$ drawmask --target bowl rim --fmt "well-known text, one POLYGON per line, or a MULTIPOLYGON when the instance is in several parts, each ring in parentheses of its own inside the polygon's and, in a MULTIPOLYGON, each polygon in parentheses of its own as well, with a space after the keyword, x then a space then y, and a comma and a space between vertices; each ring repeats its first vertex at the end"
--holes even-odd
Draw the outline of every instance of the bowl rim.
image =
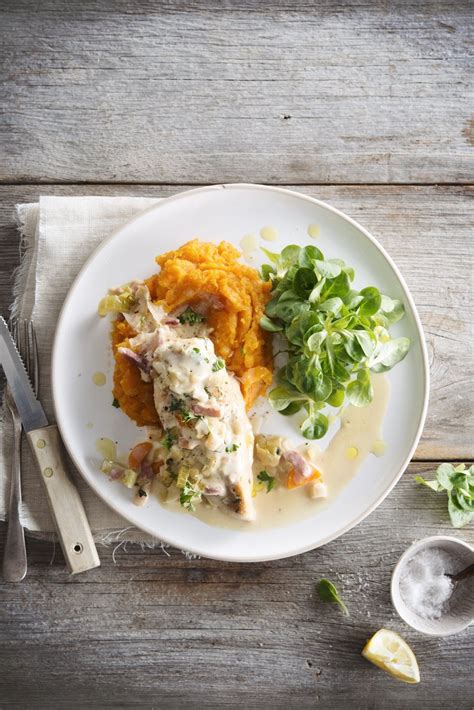
MULTIPOLYGON (((283 187, 241 182, 243 183, 223 183, 182 190, 173 195, 164 198, 142 211, 111 232, 91 253, 84 263, 73 281, 65 298, 58 317, 53 342, 51 358, 51 384, 54 415, 66 449, 76 468, 87 484, 101 500, 119 515, 126 517, 118 505, 112 500, 108 500, 103 497, 91 478, 84 472, 71 448, 63 430, 60 414, 57 375, 58 369, 56 365, 60 357, 58 344, 59 336, 65 315, 78 283, 91 262, 125 227, 137 222, 146 214, 163 209, 169 204, 193 195, 224 190, 244 191, 249 190, 278 193, 289 196, 315 204, 332 213, 359 230, 363 235, 382 255, 394 273, 401 287, 403 295, 410 307, 418 334, 421 354, 423 385, 423 403, 411 446, 403 462, 391 483, 378 497, 375 502, 341 528, 338 532, 327 535, 317 543, 312 542, 301 545, 289 552, 253 555, 215 554, 202 550, 199 545, 191 544, 186 546, 187 551, 213 559, 232 562, 256 562, 276 560, 298 555, 323 546, 340 537, 359 524, 376 509, 390 493, 398 482, 409 464, 421 438, 427 415, 430 391, 430 372, 426 337, 414 299, 402 274, 395 262, 385 249, 371 233, 356 220, 324 201, 301 192, 283 187)), ((176 540, 172 535, 160 534, 160 540, 175 547, 182 548, 182 543, 176 540)), ((156 533, 147 525, 134 523, 137 527, 156 538, 156 533)))
POLYGON ((398 560, 392 572, 390 587, 390 593, 392 605, 399 617, 409 626, 417 631, 429 636, 438 637, 453 635, 459 633, 468 627, 473 623, 474 619, 472 619, 461 626, 455 628, 443 631, 428 630, 421 625, 416 625, 412 623, 404 615, 398 600, 402 601, 399 589, 399 583, 401 571, 410 558, 413 557, 416 551, 424 548, 434 546, 433 543, 440 543, 444 542, 453 543, 474 554, 474 547, 464 540, 450 535, 435 535, 416 540, 405 550, 398 560))

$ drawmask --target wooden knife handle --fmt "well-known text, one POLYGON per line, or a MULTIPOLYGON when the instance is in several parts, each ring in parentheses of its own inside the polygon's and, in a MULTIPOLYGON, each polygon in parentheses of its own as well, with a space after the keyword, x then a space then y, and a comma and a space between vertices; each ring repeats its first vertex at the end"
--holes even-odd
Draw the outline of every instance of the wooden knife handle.
POLYGON ((67 473, 62 450, 62 444, 57 426, 52 425, 29 432, 27 436, 33 453, 37 462, 44 485, 49 505, 69 570, 73 575, 90 569, 99 566, 100 562, 80 495, 76 487, 67 473))

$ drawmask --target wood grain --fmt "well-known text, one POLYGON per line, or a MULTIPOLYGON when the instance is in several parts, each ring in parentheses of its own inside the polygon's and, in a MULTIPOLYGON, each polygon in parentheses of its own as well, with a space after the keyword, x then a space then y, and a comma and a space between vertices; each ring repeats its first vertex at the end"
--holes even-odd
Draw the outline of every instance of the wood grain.
POLYGON ((104 5, 101 0, 65 3, 60 0, 4 0, 2 6, 1 103, 3 109, 0 181, 70 181, 190 183, 246 181, 278 183, 428 183, 473 181, 471 80, 472 62, 468 47, 471 12, 468 1, 415 0, 338 2, 227 0, 224 4, 208 1, 122 0, 104 5))
POLYGON ((323 548, 298 557, 268 563, 232 564, 201 559, 188 560, 177 550, 143 552, 136 546, 116 550, 114 564, 111 549, 101 549, 102 566, 82 576, 67 577, 59 546, 53 559, 52 544, 28 540, 30 573, 21 585, 0 585, 0 690, 3 707, 61 708, 100 707, 312 708, 339 709, 346 707, 380 710, 385 708, 430 710, 450 706, 450 698, 459 710, 473 707, 468 691, 472 673, 473 628, 453 638, 436 639, 414 632, 395 615, 389 597, 390 574, 399 556, 413 540, 431 534, 452 533, 474 544, 474 528, 454 532, 449 526, 445 498, 415 484, 414 473, 429 474, 429 465, 414 464, 379 509, 352 531, 323 548), (402 633, 416 651, 423 682, 415 688, 395 681, 359 657, 365 640, 382 625, 402 633), (349 619, 342 617, 338 608, 320 602, 314 586, 325 575, 336 583, 351 612, 349 619))
MULTIPOLYGON (((472 316, 474 309, 474 291, 472 287, 474 271, 474 243, 472 239, 472 227, 474 215, 473 189, 467 186, 324 186, 314 187, 306 186, 303 192, 324 200, 341 209, 367 227, 389 252, 403 272, 419 309, 429 348, 431 371, 431 397, 427 422, 416 455, 416 459, 473 459, 474 423, 474 336, 472 316)), ((0 308, 4 314, 11 299, 11 274, 18 261, 18 244, 12 215, 14 203, 34 200, 41 194, 125 194, 165 196, 186 188, 173 186, 0 186, 0 250, 5 256, 0 265, 0 308)))
MULTIPOLYGON (((212 708, 402 710, 471 709, 473 627, 454 638, 435 639, 414 632, 393 613, 389 593, 390 575, 399 556, 413 540, 432 534, 453 534, 474 544, 474 527, 451 530, 444 498, 414 483, 413 474, 431 475, 439 459, 474 459, 473 202, 472 56, 468 42, 473 8, 467 0, 320 0, 224 0, 117 0, 113 1, 3 0, 0 12, 0 241, 0 312, 6 314, 11 299, 12 273, 20 258, 12 205, 37 199, 39 194, 167 196, 195 184, 241 181, 303 186, 302 191, 335 205, 365 225, 392 255, 405 276, 420 311, 429 346, 432 376, 429 415, 416 458, 384 503, 356 528, 323 548, 287 560, 249 565, 187 559, 177 550, 116 549, 100 548, 102 566, 76 578, 68 575, 59 545, 27 539, 29 574, 20 585, 0 583, 0 707, 57 710, 72 708, 212 708), (419 659, 422 681, 416 688, 396 682, 360 658, 363 642, 382 625, 403 633, 419 659), (325 575, 335 582, 351 611, 349 620, 318 600, 314 584, 325 575)), ((6 527, 0 523, 0 551, 6 527)))

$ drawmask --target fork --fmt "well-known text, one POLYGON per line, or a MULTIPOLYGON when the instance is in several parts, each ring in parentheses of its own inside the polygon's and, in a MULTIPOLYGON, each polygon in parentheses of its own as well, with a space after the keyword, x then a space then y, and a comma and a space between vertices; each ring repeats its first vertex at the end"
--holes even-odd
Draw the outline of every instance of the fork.
MULTIPOLYGON (((13 427, 13 446, 11 470, 11 483, 8 510, 8 526, 3 559, 3 577, 6 582, 19 582, 25 577, 27 570, 27 561, 24 530, 20 518, 20 511, 22 499, 21 484, 21 448, 22 424, 8 384, 5 391, 5 402, 11 416, 13 427)), ((29 344, 29 338, 31 331, 29 322, 25 321, 12 323, 13 335, 18 349, 23 358, 27 361, 27 368, 30 372, 31 348, 29 344)), ((38 376, 38 363, 36 357, 33 369, 33 386, 36 392, 38 376)))

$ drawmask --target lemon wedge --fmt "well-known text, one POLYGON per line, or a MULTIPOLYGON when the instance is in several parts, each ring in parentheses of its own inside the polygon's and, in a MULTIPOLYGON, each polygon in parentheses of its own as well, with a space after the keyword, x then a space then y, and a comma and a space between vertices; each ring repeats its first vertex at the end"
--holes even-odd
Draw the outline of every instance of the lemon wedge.
POLYGON ((406 642, 396 633, 390 630, 382 628, 372 636, 365 646, 362 652, 363 657, 384 670, 394 677, 404 682, 411 684, 415 684, 420 682, 420 677, 418 665, 416 658, 413 652, 406 642))

